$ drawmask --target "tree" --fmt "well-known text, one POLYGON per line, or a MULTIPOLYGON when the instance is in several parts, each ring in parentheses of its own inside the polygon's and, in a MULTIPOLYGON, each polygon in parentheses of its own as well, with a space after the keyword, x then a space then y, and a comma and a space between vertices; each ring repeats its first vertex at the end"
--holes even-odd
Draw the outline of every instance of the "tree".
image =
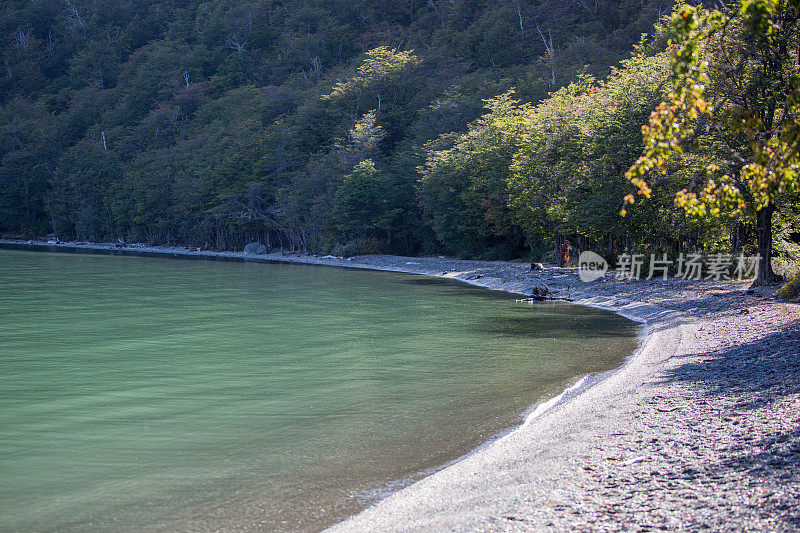
POLYGON ((367 238, 371 230, 375 229, 380 210, 382 195, 379 182, 378 172, 372 160, 367 159, 357 164, 352 172, 346 178, 335 193, 332 216, 338 230, 351 237, 367 238))
POLYGON ((489 112, 469 125, 468 131, 460 135, 448 134, 429 144, 425 163, 420 169, 420 192, 426 214, 440 242, 450 251, 461 255, 478 256, 494 250, 516 252, 521 240, 519 226, 512 222, 508 207, 508 180, 512 158, 518 146, 514 135, 507 126, 519 118, 520 110, 511 91, 485 102, 489 112))
MULTIPOLYGON (((627 176, 643 197, 650 197, 654 172, 668 173, 670 159, 689 150, 705 149, 713 152, 714 160, 706 169, 709 175, 705 185, 679 191, 675 202, 693 215, 715 217, 725 213, 745 216, 754 221, 760 263, 755 283, 769 283, 775 279, 771 263, 773 252, 772 218, 787 196, 800 190, 800 87, 798 48, 800 44, 800 0, 741 0, 722 10, 682 5, 672 14, 671 23, 675 36, 672 42, 673 91, 665 101, 655 109, 643 131, 646 146, 643 154, 629 170, 627 176)), ((634 203, 634 195, 627 195, 625 203, 634 203)))
MULTIPOLYGON (((333 217, 335 195, 359 161, 374 160, 381 193, 366 234, 384 249, 405 253, 449 251, 488 258, 519 255, 525 235, 508 208, 508 174, 516 146, 488 119, 470 126, 483 112, 483 102, 516 87, 517 99, 534 103, 582 71, 601 77, 655 21, 661 0, 464 2, 459 0, 369 2, 341 0, 276 2, 179 0, 5 0, 0 13, 0 232, 32 236, 56 230, 59 235, 94 239, 121 238, 151 242, 235 248, 261 234, 295 249, 323 252, 343 235, 333 217), (418 169, 430 152, 441 152, 441 165, 420 185, 418 169), (542 57, 546 53, 537 26, 558 54, 557 85, 542 57)), ((609 204, 612 187, 584 191, 585 203, 595 194, 609 204)), ((580 221, 573 217, 566 224, 577 229, 580 221)))
POLYGON ((378 144, 383 140, 385 133, 383 129, 377 122, 375 110, 373 110, 356 120, 353 126, 348 133, 348 143, 339 147, 339 150, 343 166, 348 170, 353 167, 356 163, 375 156, 379 149, 378 144))
POLYGON ((569 263, 569 255, 564 256, 568 244, 565 240, 565 235, 570 232, 570 212, 574 205, 570 197, 578 178, 585 172, 584 138, 588 122, 586 118, 590 98, 587 91, 594 79, 588 78, 558 90, 540 104, 524 111, 521 121, 524 126, 520 141, 521 149, 514 155, 509 182, 509 203, 513 219, 526 230, 531 241, 538 237, 553 240, 555 261, 558 266, 569 263))
POLYGON ((383 107, 384 101, 394 94, 396 86, 404 80, 406 72, 418 65, 419 61, 413 50, 407 51, 394 51, 385 46, 381 46, 366 52, 366 58, 356 71, 355 75, 344 81, 337 82, 331 92, 322 99, 337 101, 349 98, 358 101, 365 96, 372 96, 379 110, 383 107))

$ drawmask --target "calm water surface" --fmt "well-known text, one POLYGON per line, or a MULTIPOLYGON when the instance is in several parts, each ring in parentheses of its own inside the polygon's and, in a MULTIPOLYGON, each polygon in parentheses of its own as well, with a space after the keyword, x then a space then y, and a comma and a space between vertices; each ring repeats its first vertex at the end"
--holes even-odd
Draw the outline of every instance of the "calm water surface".
POLYGON ((0 250, 0 530, 77 530, 317 529, 363 507, 389 490, 457 457, 519 421, 529 405, 559 392, 578 376, 617 367, 636 347, 637 324, 606 312, 573 306, 517 304, 510 295, 431 278, 389 273, 302 266, 0 250))

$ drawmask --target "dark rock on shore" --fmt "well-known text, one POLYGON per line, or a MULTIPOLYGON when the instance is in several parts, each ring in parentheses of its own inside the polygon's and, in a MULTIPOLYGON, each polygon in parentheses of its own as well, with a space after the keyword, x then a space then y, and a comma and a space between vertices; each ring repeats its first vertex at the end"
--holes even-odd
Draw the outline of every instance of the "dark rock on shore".
POLYGON ((268 253, 269 250, 267 246, 259 242, 253 242, 255 243, 250 243, 245 246, 244 251, 245 255, 262 255, 268 253))

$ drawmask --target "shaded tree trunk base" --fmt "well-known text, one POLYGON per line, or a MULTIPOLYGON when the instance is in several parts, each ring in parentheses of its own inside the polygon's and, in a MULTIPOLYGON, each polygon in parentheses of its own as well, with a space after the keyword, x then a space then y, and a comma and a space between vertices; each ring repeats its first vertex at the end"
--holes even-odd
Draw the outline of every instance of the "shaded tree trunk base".
POLYGON ((755 230, 757 242, 757 248, 759 257, 758 268, 753 286, 757 286, 773 284, 779 281, 778 277, 773 270, 771 262, 773 245, 772 232, 772 220, 775 209, 774 204, 770 203, 767 206, 756 212, 756 223, 755 230))

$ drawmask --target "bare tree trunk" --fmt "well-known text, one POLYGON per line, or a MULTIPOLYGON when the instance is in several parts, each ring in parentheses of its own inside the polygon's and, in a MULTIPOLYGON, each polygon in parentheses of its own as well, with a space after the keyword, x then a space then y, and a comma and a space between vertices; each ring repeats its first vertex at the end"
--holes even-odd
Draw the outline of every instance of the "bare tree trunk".
POLYGON ((440 19, 441 25, 444 29, 445 25, 445 19, 443 13, 441 13, 437 5, 435 4, 434 0, 428 0, 428 6, 432 8, 439 17, 440 19))
POLYGON ((555 234, 555 247, 554 251, 556 266, 561 268, 563 265, 563 238, 558 230, 555 234))
POLYGON ((734 224, 734 225, 731 231, 731 255, 737 255, 741 252, 742 246, 742 224, 738 222, 734 224))
POLYGON ((561 266, 566 267, 571 267, 571 252, 572 248, 571 244, 565 236, 563 239, 562 251, 563 255, 561 262, 561 266))
POLYGON ((546 37, 537 24, 536 28, 543 42, 548 59, 551 77, 550 85, 554 87, 556 83, 556 55, 551 31, 548 28, 548 36, 546 37))
POLYGON ((760 259, 758 265, 758 269, 755 281, 753 285, 756 286, 767 284, 774 282, 777 278, 772 268, 771 261, 773 245, 772 238, 772 220, 775 208, 774 204, 770 203, 767 206, 756 212, 756 224, 755 229, 757 241, 757 248, 760 259))
POLYGON ((588 238, 584 235, 578 235, 577 240, 577 249, 578 257, 584 251, 588 249, 588 238))

